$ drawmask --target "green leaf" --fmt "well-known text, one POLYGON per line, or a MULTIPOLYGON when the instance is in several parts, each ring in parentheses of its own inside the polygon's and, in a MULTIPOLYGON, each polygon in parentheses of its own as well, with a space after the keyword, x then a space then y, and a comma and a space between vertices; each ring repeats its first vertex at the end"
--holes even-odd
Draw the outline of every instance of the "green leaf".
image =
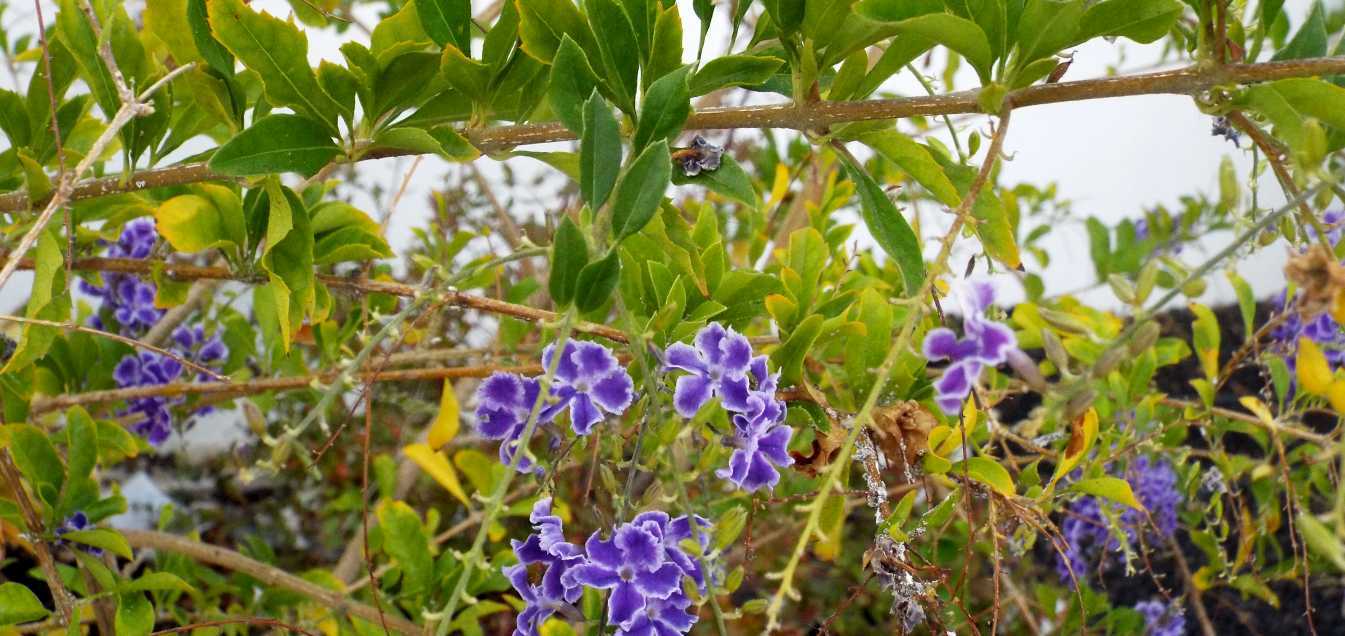
POLYGON ((582 132, 580 143, 580 177, 579 181, 581 196, 593 210, 597 210, 605 203, 620 172, 622 159, 622 147, 619 126, 605 100, 595 91, 584 105, 582 132))
POLYGON ((416 0, 417 11, 421 25, 425 32, 438 46, 452 45, 463 50, 470 50, 471 6, 470 0, 416 0))
MULTIPOLYGON (((571 0, 516 0, 519 16, 519 35, 524 53, 542 62, 550 63, 556 54, 564 36, 568 35, 584 51, 597 51, 592 31, 584 17, 571 0)), ((586 90, 581 95, 581 99, 589 94, 586 90)))
POLYGON ((780 347, 770 354, 770 359, 781 372, 781 385, 787 386, 799 383, 803 377, 803 361, 821 333, 825 319, 821 314, 810 314, 791 331, 780 347))
POLYGON ((448 124, 427 129, 409 126, 399 126, 381 131, 374 137, 374 145, 381 148, 394 149, 424 154, 434 154, 452 162, 460 162, 471 161, 479 156, 480 152, 448 124))
POLYGON ((82 480, 89 477, 97 462, 98 440, 96 423, 82 407, 73 406, 66 413, 67 466, 68 478, 72 480, 82 480))
POLYGON ((653 217, 663 199, 671 174, 671 159, 666 141, 660 141, 645 149, 627 168, 617 184, 611 205, 612 231, 617 241, 640 231, 653 217))
POLYGON ((493 69, 483 63, 473 60, 461 50, 452 44, 444 45, 441 59, 439 73, 453 88, 476 101, 483 102, 488 98, 493 69))
POLYGON ((1275 61, 1326 56, 1329 35, 1323 6, 1320 0, 1315 0, 1312 5, 1309 15, 1292 38, 1271 58, 1275 61))
POLYGON ((1324 558, 1329 562, 1339 571, 1345 571, 1345 546, 1334 532, 1309 512, 1300 512, 1297 516, 1298 527, 1306 542, 1313 552, 1324 558))
MULTIPOLYGON (((440 73, 443 58, 439 54, 422 51, 400 51, 388 54, 389 58, 378 73, 373 92, 375 97, 373 110, 379 118, 386 120, 393 114, 399 113, 420 103, 422 97, 435 88, 437 83, 443 80, 440 73)), ((450 90, 442 90, 437 94, 454 107, 466 105, 466 112, 470 113, 471 101, 466 95, 450 90)))
POLYGON ((720 167, 712 171, 703 171, 693 176, 688 176, 679 170, 673 169, 672 182, 677 185, 696 185, 705 187, 721 195, 738 201, 749 206, 757 206, 757 193, 748 174, 735 159, 726 154, 721 157, 720 167))
POLYGON ((893 25, 899 32, 914 34, 941 44, 962 55, 974 68, 983 83, 990 83, 993 58, 988 38, 980 26, 970 20, 946 13, 932 13, 900 21, 893 25))
POLYGON ((1016 491, 1012 478, 1006 469, 999 463, 993 459, 981 456, 974 456, 956 464, 949 472, 953 474, 959 474, 965 469, 970 477, 988 486, 1003 496, 1013 496, 1016 491))
POLYGON ((118 592, 123 594, 135 592, 160 591, 177 591, 188 593, 195 591, 193 587, 177 575, 167 572, 149 572, 138 577, 134 580, 123 584, 118 587, 118 592))
POLYGON ((879 22, 898 22, 926 14, 940 13, 945 10, 944 2, 940 0, 860 0, 855 9, 860 16, 879 22))
POLYGON ((385 66, 393 59, 405 53, 422 49, 430 45, 433 41, 423 27, 416 2, 408 1, 395 13, 381 20, 375 27, 370 36, 370 51, 381 67, 385 66))
POLYGON ((879 184, 860 167, 847 159, 846 165, 852 180, 856 182, 860 200, 862 216, 866 225, 876 241, 893 260, 902 272, 905 295, 912 295, 923 285, 925 277, 924 261, 919 241, 911 227, 887 196, 879 184))
POLYGON ((594 32, 600 35, 597 42, 600 53, 607 71, 604 75, 618 96, 617 103, 633 105, 637 87, 640 56, 636 53, 639 48, 634 28, 625 10, 614 0, 587 0, 584 5, 594 32))
POLYGON ((325 124, 331 134, 336 132, 335 120, 342 108, 320 86, 307 60, 308 44, 304 35, 296 26, 264 13, 254 12, 240 0, 211 0, 208 4, 209 20, 214 36, 249 68, 256 71, 261 78, 267 98, 273 104, 293 107, 300 113, 325 124))
POLYGON ((638 151, 651 143, 676 136, 691 113, 690 94, 687 82, 691 67, 683 67, 653 82, 646 94, 640 113, 633 139, 633 148, 638 151))
POLYGON ((31 126, 23 100, 18 94, 8 90, 0 89, 0 131, 3 131, 8 140, 11 147, 20 148, 29 145, 31 126))
POLYGON ((187 0, 186 17, 192 39, 197 51, 204 60, 209 68, 225 78, 233 77, 234 65, 234 57, 226 47, 217 40, 212 32, 208 19, 207 0, 187 0))
POLYGON ((375 232, 371 232, 361 227, 347 226, 324 234, 317 238, 313 250, 314 265, 323 265, 351 261, 369 261, 393 256, 393 252, 384 239, 375 232))
POLYGON ((268 273, 284 348, 287 350, 304 317, 314 306, 316 299, 314 275, 314 240, 307 211, 302 202, 291 190, 283 186, 273 177, 266 182, 266 191, 270 205, 267 221, 266 240, 267 249, 261 260, 261 269, 268 273))
MULTIPOLYGON (((70 297, 66 290, 64 264, 61 242, 57 237, 55 227, 50 227, 39 235, 34 254, 35 265, 32 285, 25 313, 26 317, 59 322, 68 319, 71 312, 70 297)), ((0 373, 9 373, 26 368, 44 356, 61 331, 56 327, 28 324, 23 326, 19 344, 0 373)))
POLYGON ((744 55, 728 55, 713 59, 701 67, 690 80, 690 92, 692 96, 700 96, 722 88, 733 86, 755 86, 764 83, 771 78, 784 62, 781 58, 744 55))
POLYGON ((1295 78, 1255 85, 1247 89, 1241 102, 1266 116, 1274 126, 1274 133, 1286 142, 1295 152, 1303 152, 1311 146, 1313 135, 1308 119, 1316 119, 1338 130, 1345 131, 1345 88, 1319 79, 1295 78))
POLYGON ((1140 43, 1151 43, 1166 35, 1180 17, 1183 9, 1179 0, 1105 0, 1089 7, 1080 21, 1080 32, 1077 40, 1082 42, 1100 36, 1125 37, 1140 43))
POLYGON ((1216 315, 1207 307, 1198 303, 1190 303, 1189 308, 1195 317, 1192 323, 1192 333, 1193 343, 1198 359, 1207 378, 1213 380, 1218 377, 1219 369, 1219 354, 1221 337, 1219 323, 1216 315))
POLYGON ((8 433, 10 453, 22 474, 38 492, 48 491, 54 494, 60 491, 65 479, 65 467, 55 449, 44 433, 31 425, 23 424, 12 424, 5 427, 8 433))
POLYGON ((610 298, 620 279, 621 263, 617 250, 613 249, 602 259, 589 263, 579 273, 576 284, 575 303, 579 310, 586 313, 602 307, 610 298))
POLYGON ((146 636, 152 632, 155 620, 153 606, 142 592, 119 595, 119 600, 115 618, 115 630, 118 635, 133 636, 146 636))
POLYGON ((61 535, 61 539, 96 547, 127 559, 134 558, 131 549, 125 538, 117 531, 106 528, 93 528, 93 529, 70 531, 61 535))
POLYGON ((178 64, 203 60, 197 51, 187 14, 190 0, 147 0, 143 14, 145 29, 164 42, 169 52, 178 64))
POLYGON ((37 621, 46 618, 50 613, 41 603, 34 593, 22 584, 14 582, 0 583, 0 627, 15 625, 21 623, 37 621))
POLYGON ((575 297, 580 274, 588 262, 588 249, 587 242, 581 230, 569 215, 564 215, 556 232, 551 250, 551 268, 548 285, 550 294, 557 307, 566 307, 575 297))
POLYGON ((962 202, 957 189, 927 148, 895 130, 884 130, 861 135, 858 140, 876 151, 879 155, 895 164, 945 205, 953 208, 962 202))
POLYGON ((401 501, 390 501, 377 508, 377 517, 384 536, 383 547, 403 571, 402 594, 418 594, 429 590, 434 574, 433 558, 430 550, 429 537, 419 516, 409 505, 401 501))
POLYGON ((568 37, 564 37, 559 45, 553 61, 548 89, 548 96, 552 109, 563 124, 578 135, 583 132, 583 105, 600 83, 585 54, 574 41, 568 37))
POLYGON ((1024 8, 1017 24, 1016 38, 1021 69, 1029 64, 1052 55, 1071 43, 1078 41, 1079 27, 1084 11, 1083 0, 1030 0, 1024 8))
POLYGON ((798 30, 802 23, 805 16, 805 3, 797 0, 763 0, 763 4, 773 23, 782 32, 788 34, 798 30))
POLYGON ((1130 485, 1126 480, 1114 477, 1098 477, 1100 478, 1082 479, 1071 484, 1071 489, 1087 494, 1104 498, 1128 506, 1137 510, 1144 510, 1143 506, 1135 496, 1130 485))
POLYGON ((194 188, 201 194, 187 194, 179 195, 161 203, 154 213, 158 231, 177 251, 187 253, 197 252, 217 247, 231 247, 235 255, 244 247, 246 240, 241 199, 229 188, 211 184, 200 184, 194 188))
POLYGON ((656 80, 674 71, 682 65, 683 49, 683 40, 682 21, 676 4, 674 3, 658 14, 654 27, 649 60, 642 81, 646 90, 656 80))
POLYGON ((327 128, 307 117, 287 114, 272 114, 262 118, 221 146, 210 159, 209 166, 212 171, 231 176, 261 175, 282 172, 296 172, 307 177, 316 173, 341 151, 328 134, 327 128))

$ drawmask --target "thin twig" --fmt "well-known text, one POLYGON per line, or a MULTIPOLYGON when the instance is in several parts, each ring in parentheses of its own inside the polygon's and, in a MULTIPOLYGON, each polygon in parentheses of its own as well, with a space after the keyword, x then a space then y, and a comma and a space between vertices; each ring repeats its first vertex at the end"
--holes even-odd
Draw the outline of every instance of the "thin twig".
MULTIPOLYGON (((1010 93, 1006 98, 1018 108, 1057 103, 1140 95, 1163 94, 1188 95, 1223 84, 1241 84, 1289 78, 1345 74, 1345 56, 1206 67, 1195 65, 1167 71, 1030 86, 1010 93)), ((981 112, 978 89, 942 95, 855 101, 823 101, 797 105, 793 103, 708 109, 693 114, 686 123, 685 130, 754 128, 819 129, 840 123, 981 112)), ((205 163, 193 163, 136 172, 129 180, 113 177, 92 180, 78 184, 70 194, 70 201, 118 193, 211 180, 234 180, 209 170, 205 163)), ((519 146, 573 140, 575 135, 558 122, 512 125, 463 131, 474 145, 488 153, 519 146)), ((0 196, 0 212, 26 209, 31 205, 26 191, 0 196)), ((408 151, 374 149, 358 158, 362 160, 407 155, 408 151)))
POLYGON ((0 314, 0 321, 4 321, 57 328, 85 333, 117 341, 133 347, 143 349, 173 360, 187 367, 227 384, 231 382, 229 378, 214 371, 191 361, 173 352, 137 339, 98 329, 77 324, 0 314))
POLYGON ((308 636, 319 636, 318 632, 312 631, 275 619, 260 617, 232 617, 223 619, 200 622, 152 632, 150 636, 163 636, 203 629, 233 625, 246 625, 256 627, 266 627, 283 630, 308 636))
MULTIPOLYGON (((292 591, 340 613, 345 613, 373 622, 379 620, 379 613, 374 607, 352 600, 341 594, 313 583, 272 566, 252 559, 229 549, 162 532, 142 530, 123 530, 122 534, 132 548, 161 550, 181 554, 201 563, 212 565, 248 575, 265 584, 292 591)), ((414 623, 400 616, 388 615, 386 619, 389 627, 399 633, 412 635, 419 633, 419 627, 414 623)))
POLYGON ((74 600, 64 585, 57 569, 48 544, 43 537, 44 531, 41 515, 22 483, 21 473, 15 464, 8 449, 4 448, 0 450, 0 479, 11 491, 21 513, 41 570, 54 600, 57 617, 61 626, 68 625, 72 619, 74 611, 74 600))

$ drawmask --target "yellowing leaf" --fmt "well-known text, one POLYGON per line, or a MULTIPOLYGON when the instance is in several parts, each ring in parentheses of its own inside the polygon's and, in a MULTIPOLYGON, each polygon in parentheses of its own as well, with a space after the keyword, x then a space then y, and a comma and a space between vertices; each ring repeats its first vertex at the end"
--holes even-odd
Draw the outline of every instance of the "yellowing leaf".
POLYGON ((1086 413, 1071 422, 1070 437, 1062 458, 1046 490, 1050 493, 1060 479, 1074 469, 1093 444, 1098 432, 1098 415, 1094 409, 1089 409, 1086 413))
POLYGON ((1253 396, 1244 396, 1239 399, 1240 404, 1266 424, 1271 428, 1275 428, 1275 420, 1273 415, 1265 404, 1260 400, 1253 396))
POLYGON ((470 501, 462 486, 454 469, 445 455, 433 449, 428 444, 418 443, 409 445, 403 448, 403 453, 434 479, 451 494, 465 505, 469 505, 470 501))
POLYGON ((1338 324, 1345 324, 1345 294, 1338 293, 1333 300, 1330 310, 1331 317, 1336 320, 1338 324))
POLYGON ((459 429, 460 421, 460 408, 454 388, 450 380, 446 379, 443 382, 440 405, 438 413, 428 432, 428 445, 431 449, 438 450, 455 437, 459 429))
POLYGON ((788 189, 789 183, 789 171, 784 162, 777 164, 770 196, 771 205, 775 206, 779 206, 788 189))
MULTIPOLYGON (((985 484, 1004 496, 1013 496, 1015 492, 1015 487, 1011 476, 1005 468, 997 462, 990 458, 977 456, 968 458, 964 463, 968 475, 972 478, 985 484)), ((960 473, 963 467, 960 463, 949 472, 955 474, 960 473)))
POLYGON ((1313 340, 1305 337, 1300 337, 1298 344, 1297 377, 1301 387, 1309 393, 1320 396, 1325 395, 1331 382, 1331 371, 1324 354, 1313 340))
POLYGON ((1101 477, 1097 478, 1080 480, 1072 485, 1073 489, 1084 493, 1108 499, 1131 507, 1137 510, 1144 510, 1143 506, 1136 498, 1129 483, 1125 480, 1114 477, 1101 477))
POLYGON ((1327 389, 1326 396, 1333 408, 1339 413, 1345 413, 1345 380, 1336 379, 1332 381, 1327 389))

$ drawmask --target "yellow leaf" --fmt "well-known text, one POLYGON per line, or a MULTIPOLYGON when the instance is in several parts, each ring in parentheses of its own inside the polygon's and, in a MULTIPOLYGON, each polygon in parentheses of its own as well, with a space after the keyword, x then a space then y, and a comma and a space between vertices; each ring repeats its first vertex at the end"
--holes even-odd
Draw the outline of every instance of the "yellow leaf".
POLYGON ((1331 372, 1325 356, 1315 342, 1309 338, 1301 337, 1298 344, 1297 376, 1301 387, 1309 393, 1320 396, 1325 395, 1331 382, 1331 372))
POLYGON ((1338 293, 1333 300, 1332 306, 1330 312, 1333 319, 1335 319, 1338 324, 1345 324, 1345 294, 1338 293))
POLYGON ((1267 406, 1260 400, 1253 396, 1244 396, 1239 398, 1239 402, 1249 411, 1269 427, 1273 429, 1275 426, 1275 418, 1267 406))
POLYGON ((460 409, 454 388, 450 380, 444 379, 443 384, 439 411, 428 433, 428 445, 431 449, 438 450, 455 437, 459 429, 460 421, 460 409))
POLYGON ((1327 390, 1327 398, 1334 409, 1339 413, 1345 414, 1345 380, 1336 379, 1332 381, 1327 390))
POLYGON ((789 183, 789 171, 784 162, 777 164, 770 196, 771 204, 775 206, 779 205, 786 193, 789 183))
POLYGON ((1098 416, 1096 411, 1090 408, 1085 414, 1073 420, 1070 427, 1070 437, 1062 458, 1046 490, 1047 493, 1051 492, 1059 480, 1073 470, 1095 441, 1098 431, 1098 416))
POLYGON ((444 454, 431 448, 428 444, 418 443, 409 445, 403 448, 403 453, 434 479, 450 493, 466 505, 470 505, 470 501, 462 486, 454 469, 444 454))

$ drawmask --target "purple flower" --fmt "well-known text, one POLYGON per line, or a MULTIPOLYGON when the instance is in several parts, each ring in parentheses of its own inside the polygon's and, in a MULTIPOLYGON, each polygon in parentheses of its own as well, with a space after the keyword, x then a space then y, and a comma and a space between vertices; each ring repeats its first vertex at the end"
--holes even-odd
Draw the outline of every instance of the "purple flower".
MULTIPOLYGON (((103 275, 103 287, 98 287, 81 280, 79 286, 81 291, 103 299, 102 306, 112 314, 124 335, 141 335, 161 318, 164 312, 153 305, 157 287, 133 275, 109 272, 103 275)), ((112 244, 108 251, 109 257, 120 258, 145 259, 150 255, 157 240, 157 234, 152 219, 135 219, 125 225, 118 241, 112 244)), ((96 316, 92 320, 100 329, 104 323, 96 316)))
POLYGON ((712 172, 718 169, 722 161, 723 147, 711 143, 698 134, 693 139, 689 147, 676 153, 675 156, 679 162, 683 172, 687 177, 692 177, 704 172, 712 172))
POLYGON ((665 355, 666 368, 689 372, 677 379, 673 404, 680 415, 689 419, 712 397, 719 397, 723 406, 731 411, 745 411, 748 407, 747 401, 750 390, 748 374, 753 361, 751 346, 747 338, 717 323, 711 323, 697 333, 694 347, 680 342, 668 346, 665 355))
MULTIPOLYGON (((571 417, 571 428, 578 435, 586 435, 604 419, 604 412, 618 416, 629 407, 634 397, 632 379, 609 349, 597 343, 568 341, 556 366, 551 393, 558 400, 546 409, 542 419, 548 421, 568 407, 571 417)), ((544 350, 542 358, 544 368, 551 368, 554 344, 544 350)))
POLYGON ((773 489, 781 477, 775 467, 791 466, 794 460, 787 451, 793 430, 787 425, 783 424, 784 414, 783 402, 775 398, 772 392, 753 392, 748 399, 748 410, 743 413, 737 413, 732 416, 733 430, 732 443, 734 449, 728 466, 715 471, 717 476, 727 479, 748 492, 753 492, 761 488, 773 489))
POLYGON ((616 636, 678 636, 689 631, 697 620, 697 616, 686 611, 692 602, 679 590, 665 599, 647 598, 643 611, 638 612, 627 627, 618 626, 616 636))
POLYGON ((119 239, 109 250, 109 257, 120 258, 145 259, 150 255, 158 237, 153 219, 147 218, 138 218, 127 223, 124 227, 119 239))
POLYGON ((1146 624, 1146 636, 1182 636, 1185 632, 1185 617, 1184 608, 1175 602, 1171 604, 1156 600, 1138 602, 1133 608, 1143 616, 1146 624))
POLYGON ((608 620, 623 629, 632 626, 638 614, 646 609, 649 599, 666 600, 679 590, 683 570, 675 563, 667 560, 663 531, 656 520, 646 519, 638 523, 632 522, 618 526, 610 540, 602 540, 598 532, 594 532, 585 543, 585 561, 569 570, 565 575, 571 582, 594 588, 612 590, 608 603, 608 620))
MULTIPOLYGON (((57 545, 62 545, 69 543, 60 537, 72 532, 90 529, 92 525, 87 516, 83 511, 76 511, 64 520, 61 525, 54 530, 57 545)), ((101 556, 103 552, 101 549, 89 546, 86 546, 82 548, 90 554, 96 556, 101 556)))
POLYGON ((985 366, 996 366, 1006 361, 1009 354, 1017 345, 1013 331, 1003 324, 986 319, 985 313, 994 300, 994 289, 987 281, 964 284, 957 294, 962 306, 964 337, 959 339, 953 331, 943 327, 935 328, 927 334, 923 344, 924 355, 930 361, 949 360, 949 365, 934 385, 937 403, 946 414, 956 414, 985 366))
MULTIPOLYGON (((662 538, 665 559, 680 568, 683 574, 692 578, 699 588, 703 590, 705 586, 705 576, 697 559, 687 554, 681 544, 693 537, 691 518, 685 515, 674 518, 662 511, 647 511, 636 516, 631 523, 640 527, 648 526, 652 532, 657 527, 657 532, 662 538)), ((697 515, 694 518, 697 534, 695 541, 703 555, 709 546, 711 523, 706 519, 697 515)))
MULTIPOLYGON (((1057 571, 1062 581, 1069 581, 1069 569, 1080 579, 1086 576, 1095 555, 1099 556, 1097 564, 1104 569, 1107 565, 1107 555, 1121 547, 1111 532, 1102 505, 1115 506, 1088 495, 1074 502, 1061 524, 1061 532, 1067 546, 1063 554, 1057 554, 1056 563, 1057 571)), ((1124 477, 1160 532, 1165 536, 1171 536, 1177 529, 1177 509, 1183 499, 1177 488, 1177 475, 1169 463, 1140 457, 1126 470, 1124 477)), ((1126 507, 1119 515, 1118 522, 1128 541, 1135 542, 1141 533, 1152 534, 1145 512, 1126 507)))
POLYGON ((1134 235, 1136 242, 1142 242, 1150 238, 1150 231, 1147 217, 1143 217, 1133 223, 1134 235))
MULTIPOLYGON (((521 443, 520 438, 540 392, 540 385, 535 379, 522 377, 516 374, 497 372, 488 377, 478 389, 478 405, 476 409, 477 429, 482 436, 491 439, 501 440, 499 455, 502 463, 509 466, 521 443)), ((517 470, 521 472, 541 471, 525 454, 518 459, 517 470)))
POLYGON ((514 634, 518 636, 530 636, 538 634, 539 627, 549 617, 558 611, 564 611, 582 596, 582 586, 572 582, 565 576, 570 569, 583 561, 582 551, 575 545, 564 540, 561 518, 551 514, 551 501, 550 497, 539 499, 534 505, 529 518, 535 531, 525 541, 511 540, 511 546, 520 563, 502 570, 526 605, 517 618, 514 634), (539 584, 533 584, 528 573, 528 567, 540 563, 544 568, 539 584))

